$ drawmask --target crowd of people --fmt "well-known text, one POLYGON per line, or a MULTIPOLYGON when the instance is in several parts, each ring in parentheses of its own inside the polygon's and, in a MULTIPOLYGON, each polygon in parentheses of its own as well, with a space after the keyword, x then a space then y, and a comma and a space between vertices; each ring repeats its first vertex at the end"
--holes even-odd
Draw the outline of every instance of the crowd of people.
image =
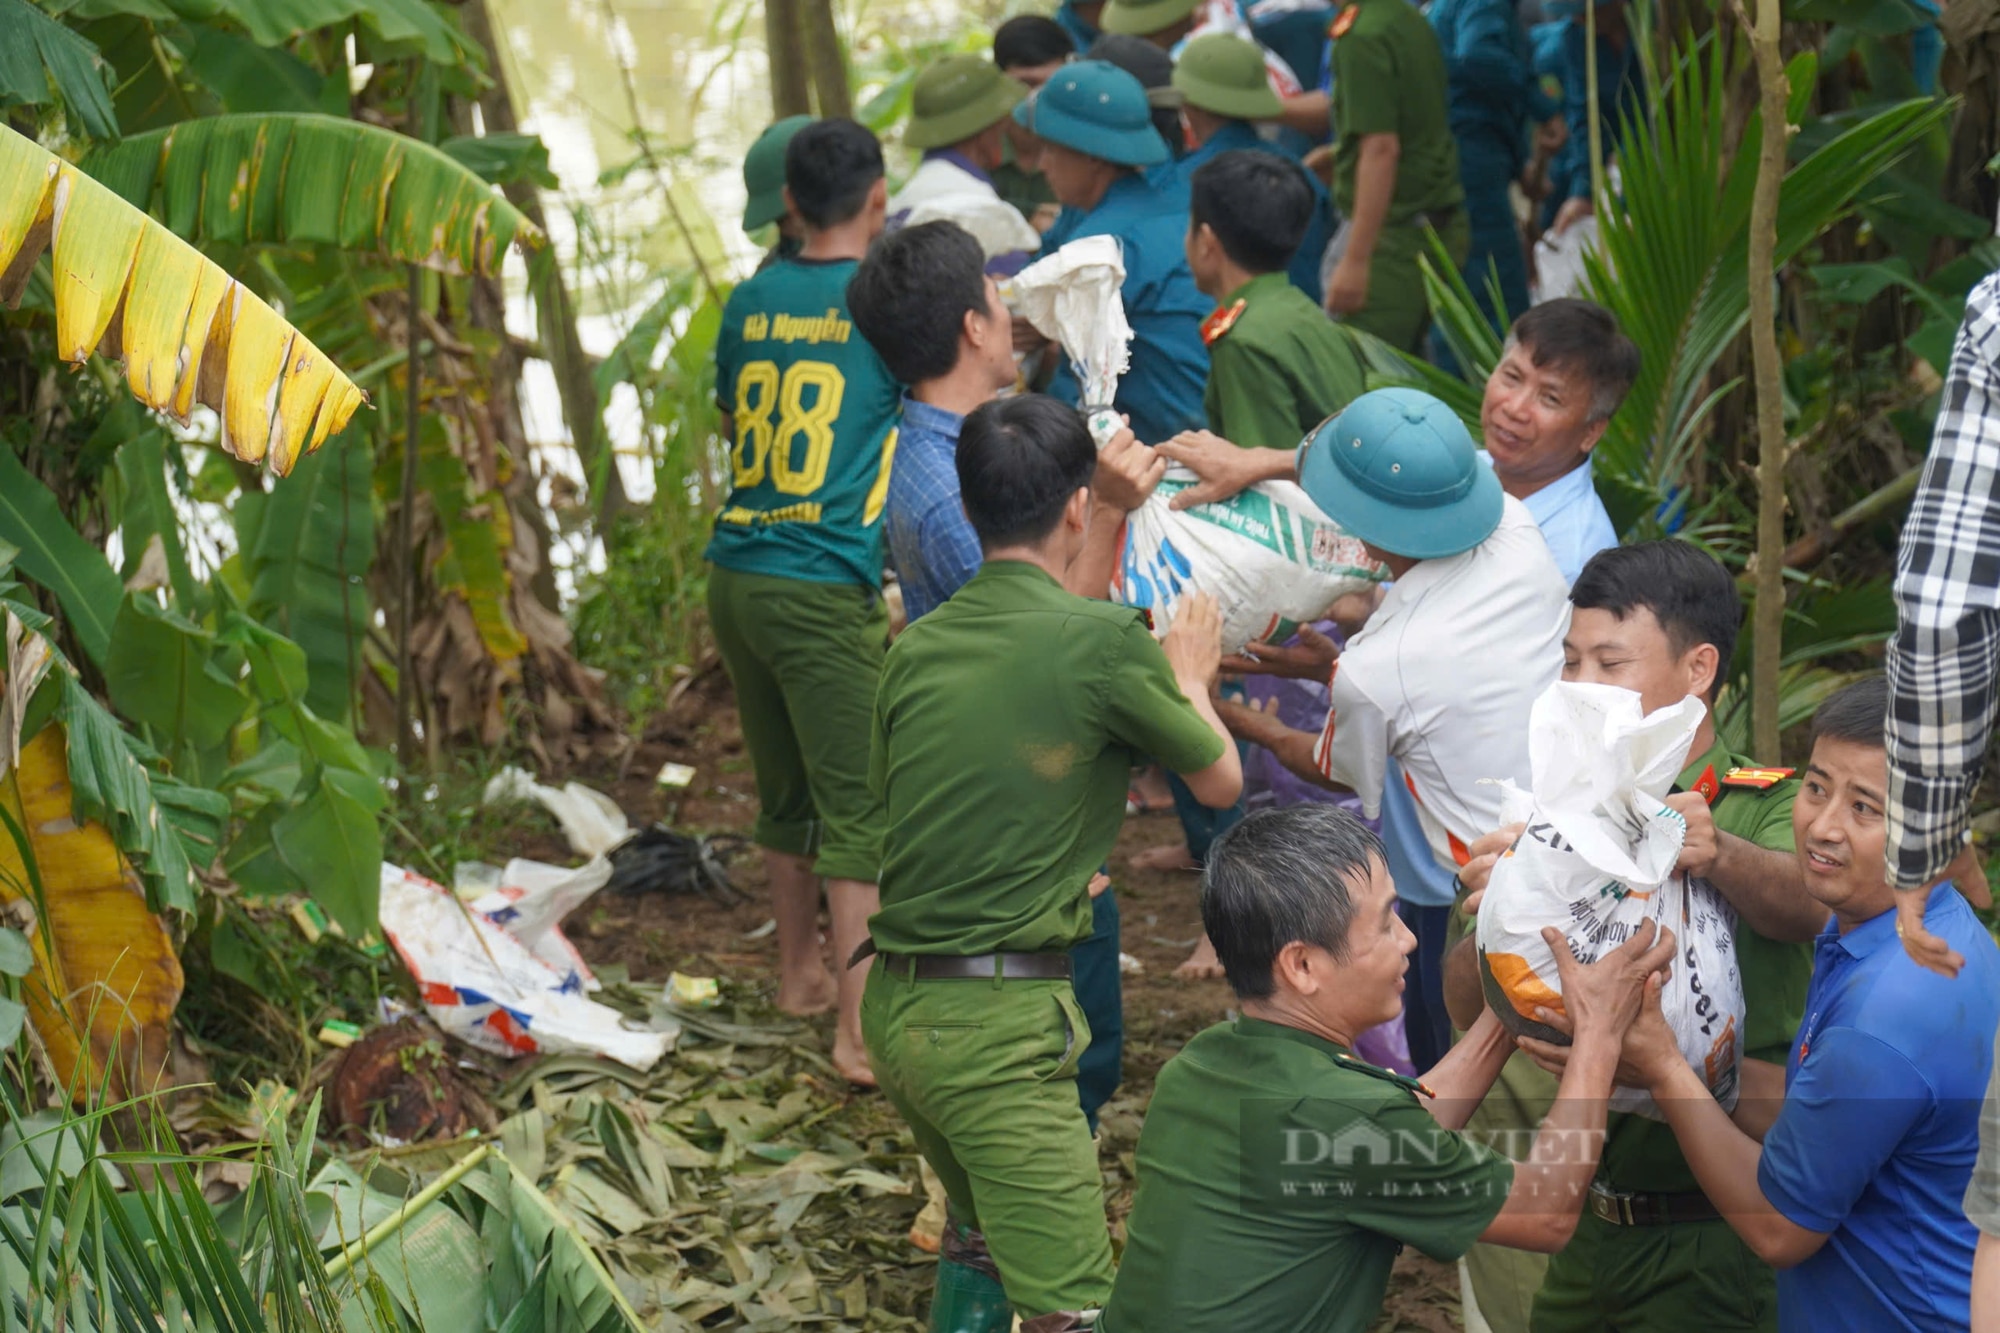
MULTIPOLYGON (((834 1068, 892 1103, 949 1201, 930 1319, 937 1333, 1371 1328, 1402 1245, 1462 1266, 1467 1326, 1501 1331, 1999 1328, 2000 1238, 2000 1112, 1987 1090, 2000 1011, 2000 950, 1967 902, 1988 906, 1966 819, 2000 688, 2000 279, 1974 293, 1905 547, 1891 669, 1822 703, 1803 775, 1731 749, 1705 710, 1666 804, 1686 827, 1675 872, 1710 885, 1729 916, 1743 999, 1738 1096, 1728 1108, 1684 1059, 1660 1006, 1679 949, 1669 921, 1583 963, 1551 920, 1562 1007, 1536 1014, 1546 1040, 1512 1035, 1495 1015, 1471 928, 1490 873, 1524 831, 1503 823, 1500 778, 1528 786, 1530 709, 1557 680, 1623 687, 1648 711, 1718 699, 1744 619, 1734 576, 1689 541, 1620 542, 1592 480, 1591 453, 1640 371, 1637 348, 1602 307, 1534 290, 1531 239, 1577 226, 1592 210, 1582 20, 1560 13, 1531 31, 1511 0, 1220 5, 1193 0, 1068 0, 1054 16, 1008 19, 987 54, 946 55, 918 74, 905 144, 918 156, 893 194, 881 142, 855 121, 798 117, 771 126, 745 158, 746 227, 777 239, 723 310, 715 377, 733 481, 709 550, 708 608, 754 766, 787 1011, 837 1010, 834 1068), (1164 626, 1114 599, 1126 522, 1178 465, 1177 510, 1286 480, 1364 548, 1380 579, 1289 639, 1222 654, 1220 608, 1194 591, 1164 626), (1120 1076, 1119 914, 1106 863, 1145 767, 1164 771, 1184 837, 1153 863, 1199 869, 1204 938, 1180 974, 1226 978, 1242 1016, 1196 1035, 1161 1072, 1137 1148, 1137 1195, 1115 1263, 1093 1133, 1120 1076), (1124 428, 1094 439, 1069 358, 1008 305, 1008 284, 1033 259, 1097 235, 1117 239, 1132 352, 1112 405, 1124 428), (1435 360, 1419 255, 1456 260, 1505 339, 1473 433, 1445 403, 1412 389, 1366 388, 1364 334, 1435 360), (1608 1110, 1614 1088, 1649 1091, 1655 1114, 1608 1110)), ((1642 94, 1620 0, 1596 13, 1604 143, 1642 94)))

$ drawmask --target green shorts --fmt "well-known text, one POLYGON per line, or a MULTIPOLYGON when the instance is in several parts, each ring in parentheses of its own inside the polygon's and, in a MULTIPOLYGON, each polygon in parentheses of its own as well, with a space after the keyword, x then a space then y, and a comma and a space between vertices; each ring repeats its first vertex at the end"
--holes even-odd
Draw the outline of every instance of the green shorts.
POLYGON ((815 859, 814 871, 821 876, 873 883, 879 876, 884 828, 883 808, 869 786, 869 761, 875 697, 886 648, 889 617, 879 591, 849 583, 824 583, 747 573, 710 565, 707 605, 712 629, 735 690, 744 738, 752 761, 761 809, 753 837, 760 847, 815 859))

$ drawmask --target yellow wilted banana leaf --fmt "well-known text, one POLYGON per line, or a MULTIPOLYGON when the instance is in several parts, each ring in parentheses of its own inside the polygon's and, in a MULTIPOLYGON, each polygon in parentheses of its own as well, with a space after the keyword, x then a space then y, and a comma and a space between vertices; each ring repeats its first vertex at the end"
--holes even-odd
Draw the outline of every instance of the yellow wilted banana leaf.
POLYGON ((123 361, 133 393, 148 406, 184 420, 197 401, 223 416, 222 444, 237 457, 253 462, 266 459, 281 476, 304 454, 344 425, 364 396, 315 346, 258 297, 174 234, 94 179, 5 126, 0 126, 0 300, 16 305, 35 262, 51 245, 59 356, 79 364, 94 351, 123 361))
POLYGON ((265 113, 202 117, 94 149, 79 166, 127 201, 158 216, 175 234, 198 245, 304 241, 364 252, 454 275, 499 273, 509 246, 539 247, 545 239, 539 229, 468 166, 429 144, 364 122, 326 115, 265 113))
POLYGON ((108 1069, 114 1096, 150 1091, 158 1084, 169 1056, 169 1025, 183 987, 182 972, 164 922, 148 910, 144 888, 102 824, 74 819, 63 726, 52 722, 22 747, 19 766, 0 782, 0 808, 27 834, 42 887, 39 903, 15 839, 0 829, 0 898, 11 915, 26 908, 37 918, 31 931, 37 966, 26 980, 25 997, 31 1019, 62 1085, 76 1092, 98 1089, 108 1069))

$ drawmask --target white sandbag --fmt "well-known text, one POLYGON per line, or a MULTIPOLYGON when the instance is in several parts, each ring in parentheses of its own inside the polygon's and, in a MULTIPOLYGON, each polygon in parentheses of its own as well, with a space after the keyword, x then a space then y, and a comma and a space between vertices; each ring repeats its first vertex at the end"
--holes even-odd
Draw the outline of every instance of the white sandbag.
MULTIPOLYGON (((1284 639, 1300 624, 1320 618, 1337 599, 1375 582, 1376 573, 1359 542, 1347 536, 1292 483, 1264 482, 1225 501, 1175 512, 1168 505, 1173 495, 1198 481, 1190 471, 1177 467, 1170 469, 1151 498, 1130 515, 1113 597, 1150 613, 1157 632, 1164 632, 1182 595, 1193 588, 1213 595, 1223 615, 1223 650, 1236 653, 1251 639, 1284 639)), ((1072 242, 1016 275, 1009 298, 1039 331, 1061 343, 1076 369, 1093 436, 1101 449, 1123 424, 1109 408, 1129 358, 1131 330, 1122 305, 1123 255, 1112 237, 1094 236, 1072 242)))
POLYGON ((560 977, 563 990, 595 991, 602 988, 583 958, 559 927, 562 919, 608 883, 612 870, 611 862, 601 854, 575 870, 521 858, 511 859, 501 873, 498 886, 473 900, 470 908, 491 923, 508 931, 560 977))
POLYGON ((1315 506, 1297 484, 1263 482, 1224 501, 1173 511, 1169 500, 1198 480, 1190 471, 1175 465, 1140 509, 1130 514, 1113 597, 1148 611, 1160 632, 1170 624, 1180 598, 1192 589, 1210 593, 1221 609, 1223 652, 1235 653, 1251 640, 1282 642, 1299 626, 1321 618, 1338 598, 1371 586, 1377 574, 1360 541, 1347 535, 1315 506))
MULTIPOLYGON (((1684 1055, 1726 1110, 1736 1102, 1744 1015, 1742 986, 1734 949, 1735 910, 1710 883, 1673 872, 1686 834, 1685 819, 1662 801, 1682 767, 1705 710, 1695 697, 1644 716, 1637 693, 1611 686, 1556 682, 1535 702, 1529 723, 1532 796, 1505 782, 1504 820, 1526 822, 1528 828, 1494 868, 1478 915, 1477 940, 1487 1001, 1510 1032, 1560 1041, 1567 1040, 1532 1017, 1536 1006, 1561 1011, 1560 982, 1553 956, 1539 932, 1550 925, 1562 931, 1579 962, 1590 963, 1620 946, 1648 919, 1675 933, 1679 948, 1662 995, 1663 1010, 1684 1055)), ((1660 1117, 1648 1093, 1620 1088, 1611 1109, 1660 1117)))
MULTIPOLYGON (((478 1048, 508 1057, 540 1053, 583 1053, 606 1056, 641 1071, 653 1067, 674 1040, 670 1033, 629 1029, 619 1013, 585 997, 580 981, 566 969, 551 966, 505 927, 460 903, 449 890, 405 869, 384 862, 381 873, 380 921, 384 932, 418 984, 426 1010, 443 1031, 478 1048)), ((544 933, 560 937, 551 924, 544 933)))

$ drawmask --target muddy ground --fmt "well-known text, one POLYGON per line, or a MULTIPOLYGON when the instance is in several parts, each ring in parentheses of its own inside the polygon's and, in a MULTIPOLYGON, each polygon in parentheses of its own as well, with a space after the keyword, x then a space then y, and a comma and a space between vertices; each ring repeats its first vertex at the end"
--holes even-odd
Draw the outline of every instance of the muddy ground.
MULTIPOLYGON (((1157 1071, 1194 1034, 1231 1013, 1231 995, 1221 981, 1185 983, 1171 975, 1200 934, 1195 878, 1192 874, 1132 872, 1127 861, 1133 853, 1179 838, 1179 827, 1170 812, 1128 817, 1110 866, 1121 906, 1123 950, 1140 961, 1144 971, 1125 976, 1124 1084, 1105 1114, 1102 1147, 1109 1207, 1115 1225, 1130 1207, 1133 1147, 1157 1071)), ((773 994, 776 982, 776 940, 762 929, 770 919, 760 866, 753 854, 735 863, 735 881, 748 900, 731 906, 695 896, 601 896, 570 918, 565 929, 592 964, 622 964, 636 980, 662 980, 669 972, 718 977, 738 993, 773 994)), ((663 820, 684 832, 746 833, 756 814, 755 788, 725 674, 713 667, 699 676, 616 769, 576 775, 609 791, 636 823, 663 820), (683 791, 663 789, 654 779, 662 764, 672 761, 694 767, 697 775, 683 791)), ((1462 1327, 1455 1271, 1407 1250, 1398 1260, 1381 1329, 1442 1332, 1462 1327)), ((851 1093, 853 1118, 895 1133, 894 1112, 875 1094, 851 1093)), ((552 846, 524 846, 516 854, 571 860, 559 841, 552 846)), ((830 1043, 831 1019, 815 1020, 822 1043, 830 1043)), ((912 1247, 912 1266, 928 1262, 912 1247)))

